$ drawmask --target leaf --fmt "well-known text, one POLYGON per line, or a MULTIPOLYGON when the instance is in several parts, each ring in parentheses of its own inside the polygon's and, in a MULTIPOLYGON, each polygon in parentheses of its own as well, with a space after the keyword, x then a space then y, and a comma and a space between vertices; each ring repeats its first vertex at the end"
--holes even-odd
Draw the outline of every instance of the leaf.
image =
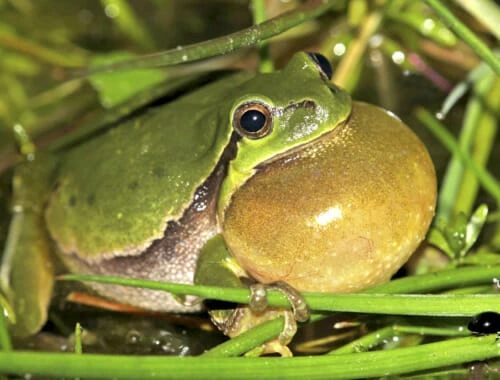
POLYGON ((442 231, 450 247, 454 253, 456 258, 462 252, 465 246, 466 240, 466 232, 468 220, 464 213, 460 212, 450 220, 446 226, 442 231))
POLYGON ((486 221, 488 213, 488 208, 486 204, 481 204, 476 210, 471 217, 466 227, 465 247, 464 248, 461 256, 465 255, 475 243, 486 221))
POLYGON ((430 244, 431 244, 438 248, 446 254, 450 259, 454 260, 455 256, 454 252, 453 251, 450 247, 447 240, 440 229, 436 228, 433 228, 429 230, 429 232, 427 238, 430 244))
POLYGON ((486 221, 488 213, 488 208, 485 204, 481 204, 476 210, 469 219, 461 212, 453 217, 446 225, 442 225, 437 228, 433 228, 429 231, 428 238, 429 242, 443 251, 453 260, 461 259, 468 253, 476 241, 486 221))
MULTIPOLYGON (((168 76, 162 70, 156 69, 135 69, 133 70, 123 70, 112 72, 103 72, 94 74, 89 77, 90 83, 98 93, 102 106, 106 108, 110 108, 126 101, 142 91, 154 86, 156 84, 165 80, 168 76)), ((115 63, 120 61, 129 60, 135 56, 127 52, 116 52, 110 54, 97 56, 92 59, 92 66, 98 66, 115 63)))
POLYGON ((500 254, 496 253, 485 252, 483 253, 474 253, 476 254, 466 256, 461 262, 461 264, 481 265, 484 266, 493 266, 500 265, 500 254))

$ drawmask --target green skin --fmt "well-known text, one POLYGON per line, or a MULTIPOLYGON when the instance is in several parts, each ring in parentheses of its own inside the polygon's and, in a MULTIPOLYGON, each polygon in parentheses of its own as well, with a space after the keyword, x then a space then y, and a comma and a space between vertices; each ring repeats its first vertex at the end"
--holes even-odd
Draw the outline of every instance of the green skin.
MULTIPOLYGON (((12 298, 17 316, 14 332, 20 335, 35 333, 46 319, 46 312, 51 295, 54 272, 52 253, 56 254, 70 271, 146 278, 174 282, 193 283, 200 253, 210 240, 225 243, 221 238, 224 212, 232 196, 254 173, 257 166, 269 163, 333 130, 347 118, 351 110, 350 96, 332 84, 304 52, 295 55, 283 70, 269 74, 235 74, 182 96, 167 104, 147 111, 87 141, 77 143, 55 155, 38 154, 36 161, 23 164, 17 169, 14 181, 14 216, 9 237, 9 254, 5 255, 2 276, 3 288, 12 298), (237 107, 248 102, 265 103, 273 116, 273 127, 268 135, 260 139, 234 138, 233 114, 237 107)), ((180 304, 167 293, 95 284, 94 290, 114 300, 153 310, 189 312, 199 310, 199 304, 191 307, 180 304)), ((212 266, 198 265, 197 283, 235 284, 233 269, 226 277, 212 266)))

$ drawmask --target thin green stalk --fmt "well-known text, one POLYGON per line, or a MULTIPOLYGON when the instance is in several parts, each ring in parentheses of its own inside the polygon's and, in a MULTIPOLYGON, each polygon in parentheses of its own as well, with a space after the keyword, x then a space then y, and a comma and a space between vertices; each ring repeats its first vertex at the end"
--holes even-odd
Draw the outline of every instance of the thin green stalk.
POLYGON ((418 108, 416 112, 417 118, 426 125, 429 129, 452 154, 457 155, 464 163, 468 167, 473 170, 476 176, 485 190, 493 196, 496 202, 500 204, 500 184, 489 172, 472 160, 469 154, 460 148, 452 134, 431 114, 426 110, 422 108, 418 108))
POLYGON ((11 351, 12 349, 12 345, 10 340, 10 336, 8 330, 7 323, 7 318, 4 311, 3 306, 0 310, 2 314, 1 316, 0 314, 0 350, 3 351, 11 351))
MULTIPOLYGON (((259 43, 260 60, 259 63, 259 71, 263 73, 268 73, 274 71, 274 65, 273 61, 270 56, 269 44, 268 40, 264 40, 259 43)), ((253 18, 254 25, 260 24, 266 21, 267 17, 266 4, 266 0, 251 0, 251 7, 253 18)))
POLYGON ((447 294, 492 294, 496 293, 496 292, 492 285, 485 285, 481 286, 478 286, 464 287, 450 290, 445 292, 447 294))
POLYGON ((404 325, 402 326, 397 325, 393 327, 396 332, 411 334, 426 335, 443 336, 447 337, 454 336, 469 336, 470 334, 469 330, 464 329, 440 327, 416 326, 406 326, 404 325))
POLYGON ((168 51, 147 55, 131 60, 109 65, 97 67, 91 69, 84 72, 73 72, 77 75, 89 75, 98 72, 163 67, 207 58, 228 53, 240 48, 252 46, 263 40, 279 34, 300 24, 308 20, 314 19, 337 6, 342 6, 344 1, 336 0, 312 0, 292 11, 275 18, 269 20, 259 25, 255 25, 237 32, 221 37, 186 46, 181 49, 173 49, 168 51))
POLYGON ((82 346, 82 328, 80 324, 80 323, 77 322, 75 326, 74 336, 75 336, 74 348, 74 352, 77 354, 82 354, 83 351, 82 346))
POLYGON ((369 8, 367 0, 352 0, 348 3, 347 14, 347 18, 349 25, 356 27, 360 25, 363 21, 367 13, 369 8))
MULTIPOLYGON (((468 181, 464 181, 464 174, 465 170, 464 165, 458 156, 453 155, 447 167, 442 183, 438 197, 436 218, 434 219, 435 223, 439 222, 447 222, 453 214, 457 212, 457 197, 462 193, 461 186, 468 186, 468 181)), ((481 77, 474 78, 475 95, 469 102, 461 131, 459 136, 458 145, 464 151, 470 151, 479 126, 479 121, 484 110, 484 103, 483 98, 489 90, 496 79, 487 73, 494 75, 489 69, 482 73, 481 77)), ((482 144, 493 144, 493 140, 482 140, 482 144)), ((472 181, 477 182, 476 176, 472 176, 472 181)), ((470 215, 470 210, 465 214, 470 215)), ((474 194, 473 198, 475 199, 475 192, 471 192, 474 194)))
POLYGON ((331 351, 326 355, 330 355, 349 354, 354 353, 365 352, 384 341, 392 338, 397 335, 397 333, 392 326, 386 327, 365 335, 360 338, 353 341, 341 347, 331 351))
MULTIPOLYGON (((471 102, 471 112, 476 113, 469 120, 467 111, 465 123, 475 123, 477 126, 471 148, 471 155, 474 161, 483 167, 486 167, 495 142, 495 138, 497 131, 497 119, 500 109, 500 80, 494 73, 490 72, 488 76, 476 86, 477 92, 471 102)), ((463 212, 468 216, 472 213, 479 189, 479 184, 474 172, 466 168, 454 207, 454 213, 463 212)))
POLYGON ((496 342, 496 335, 492 335, 485 337, 470 337, 453 339, 411 347, 391 350, 339 355, 312 357, 278 358, 272 357, 260 358, 180 357, 126 356, 86 354, 16 352, 0 353, 0 373, 18 375, 28 374, 43 376, 128 379, 232 379, 236 378, 241 379, 351 379, 397 375, 475 361, 485 360, 500 356, 500 343, 496 342))
POLYGON ((332 82, 345 89, 349 92, 352 92, 356 84, 358 70, 352 68, 359 67, 362 61, 362 57, 366 50, 371 36, 376 33, 382 23, 383 17, 383 13, 380 11, 375 11, 368 16, 363 24, 358 37, 350 44, 344 57, 339 64, 333 75, 332 82))
POLYGON ((0 28, 0 46, 4 46, 15 51, 34 57, 44 62, 54 65, 66 67, 81 67, 87 64, 87 58, 82 54, 70 54, 57 51, 36 43, 22 38, 0 28))
MULTIPOLYGON (((311 294, 303 293, 304 297, 312 310, 331 311, 356 312, 395 315, 447 316, 471 316, 490 309, 496 310, 500 310, 500 298, 496 295, 481 295, 477 294, 455 295, 405 295, 395 294, 391 295, 381 294, 366 294, 360 293, 353 295, 349 295, 341 294, 337 295, 311 294)), ((269 299, 271 304, 271 293, 269 299)))
MULTIPOLYGON (((474 158, 481 166, 485 166, 491 150, 494 144, 494 136, 496 132, 496 119, 494 109, 499 107, 495 103, 498 90, 494 88, 496 76, 486 65, 480 65, 488 70, 481 70, 481 76, 474 77, 474 95, 469 102, 457 145, 464 151, 472 151, 474 158), (470 148, 477 145, 475 150, 470 148)), ((435 222, 447 222, 452 215, 462 211, 469 216, 476 198, 478 187, 478 181, 474 173, 465 169, 463 162, 455 154, 450 161, 443 179, 438 198, 438 204, 435 222)))
POLYGON ((351 342, 328 353, 330 355, 346 354, 360 352, 365 352, 382 343, 401 335, 402 333, 411 334, 425 335, 444 336, 448 337, 453 336, 467 336, 471 334, 466 330, 460 330, 456 328, 436 328, 424 326, 393 325, 375 331, 351 342))
POLYGON ((439 0, 425 0, 432 9, 443 19, 445 23, 475 51, 478 56, 479 56, 490 65, 495 72, 500 75, 500 61, 490 49, 487 45, 482 42, 472 31, 449 11, 439 0))
POLYGON ((217 346, 202 354, 203 357, 222 357, 239 356, 272 339, 277 337, 280 332, 283 331, 284 325, 284 317, 280 317, 264 323, 217 346))
POLYGON ((479 266, 473 266, 441 271, 422 275, 406 277, 389 282, 364 291, 362 293, 382 293, 387 294, 422 293, 433 292, 453 288, 459 288, 482 284, 486 284, 493 285, 493 278, 498 278, 500 274, 500 266, 489 267, 479 266))
MULTIPOLYGON (((347 294, 302 293, 307 302, 312 310, 331 311, 341 311, 388 314, 415 315, 470 316, 490 308, 500 308, 500 298, 493 295, 406 295, 384 294, 388 292, 379 286, 377 295, 373 289, 365 293, 347 294)), ((248 303, 250 298, 249 290, 243 289, 189 285, 113 277, 78 275, 66 275, 64 279, 77 279, 81 281, 94 281, 104 283, 109 283, 169 291, 175 294, 189 294, 209 299, 214 299, 239 303, 248 303)), ((288 307, 289 303, 286 298, 281 292, 269 291, 268 296, 269 305, 276 306, 288 307)), ((482 268, 482 278, 489 281, 500 272, 497 266, 495 275, 490 275, 486 269, 482 268)))
POLYGON ((492 34, 496 36, 497 39, 500 39, 500 29, 498 26, 500 23, 500 8, 497 3, 493 0, 456 0, 454 1, 463 7, 466 11, 474 16, 483 24, 487 27, 492 34))
POLYGON ((108 17, 113 20, 123 33, 140 46, 150 51, 155 50, 155 44, 153 39, 150 35, 147 28, 135 14, 132 8, 126 0, 101 0, 105 12, 108 17))

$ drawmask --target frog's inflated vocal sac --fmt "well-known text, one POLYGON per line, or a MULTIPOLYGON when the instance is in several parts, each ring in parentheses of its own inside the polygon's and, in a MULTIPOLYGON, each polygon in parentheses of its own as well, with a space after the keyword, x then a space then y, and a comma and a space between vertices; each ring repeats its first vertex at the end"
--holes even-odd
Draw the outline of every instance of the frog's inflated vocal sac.
MULTIPOLYGON (((106 128, 104 133, 74 144, 55 155, 22 165, 17 169, 14 185, 16 210, 23 214, 23 227, 17 237, 9 237, 15 246, 6 264, 11 268, 9 281, 18 312, 38 308, 38 320, 19 322, 19 330, 34 332, 46 318, 44 312, 51 293, 52 271, 45 258, 54 251, 71 272, 136 277, 172 282, 192 283, 196 271, 206 270, 200 263, 200 250, 214 237, 230 252, 241 268, 234 271, 264 283, 284 281, 300 291, 355 292, 388 280, 408 258, 424 237, 434 213, 436 186, 434 168, 425 147, 408 127, 390 113, 368 104, 352 102, 348 94, 329 81, 329 65, 315 54, 297 53, 283 70, 268 74, 238 73, 179 96, 168 103, 136 112, 121 123, 106 128)), ((179 303, 167 293, 134 288, 93 284, 92 288, 102 295, 116 301, 158 311, 197 311, 201 305, 189 307, 179 303)), ((204 283, 229 284, 214 266, 208 266, 211 270, 196 274, 204 283)))

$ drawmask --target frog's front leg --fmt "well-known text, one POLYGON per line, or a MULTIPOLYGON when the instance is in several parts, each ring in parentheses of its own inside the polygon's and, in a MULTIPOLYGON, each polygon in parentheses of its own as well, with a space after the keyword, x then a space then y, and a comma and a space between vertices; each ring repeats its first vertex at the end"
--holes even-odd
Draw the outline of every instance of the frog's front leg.
POLYGON ((48 186, 48 173, 51 169, 51 165, 46 160, 42 165, 36 161, 23 163, 16 170, 13 180, 13 198, 12 215, 6 245, 3 253, 0 274, 0 283, 2 290, 13 307, 15 314, 15 323, 11 327, 11 334, 18 336, 25 336, 37 332, 45 322, 52 292, 54 279, 54 263, 51 253, 51 243, 43 222, 43 212, 48 186))
MULTIPOLYGON (((278 353, 284 356, 292 356, 291 352, 287 347, 297 330, 296 321, 303 322, 309 318, 310 312, 306 302, 298 291, 283 281, 270 284, 253 283, 249 286, 251 293, 250 304, 237 307, 236 309, 224 310, 211 310, 210 314, 213 322, 224 334, 230 337, 237 336, 246 331, 265 322, 278 317, 285 317, 285 326, 279 337, 252 351, 247 354, 254 355, 269 353, 278 353), (288 298, 292 306, 292 310, 280 307, 267 307, 267 290, 279 290, 288 298)), ((217 235, 208 241, 201 251, 197 266, 194 282, 200 285, 235 287, 246 287, 241 279, 250 280, 248 276, 228 251, 221 235, 217 235)))

